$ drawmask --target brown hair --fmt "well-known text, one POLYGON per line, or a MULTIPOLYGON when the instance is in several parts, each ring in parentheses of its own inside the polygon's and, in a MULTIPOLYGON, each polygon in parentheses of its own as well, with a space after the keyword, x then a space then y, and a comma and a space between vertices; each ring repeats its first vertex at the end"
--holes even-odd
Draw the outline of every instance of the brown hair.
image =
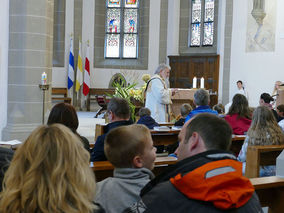
POLYGON ((10 166, 5 175, 4 179, 3 190, 0 194, 0 205, 1 213, 20 212, 51 212, 55 213, 70 212, 75 213, 84 212, 91 213, 95 208, 93 201, 95 193, 95 178, 93 173, 89 166, 89 154, 83 147, 79 138, 66 127, 60 124, 55 124, 48 126, 41 126, 34 130, 23 144, 16 151, 10 166))
POLYGON ((232 134, 232 130, 229 124, 223 119, 218 117, 218 116, 206 113, 202 113, 195 116, 191 122, 188 125, 186 131, 185 142, 186 144, 191 136, 192 136, 193 132, 195 132, 199 133, 205 144, 207 150, 219 149, 220 150, 229 150, 231 144, 232 134))
POLYGON ((282 105, 278 105, 277 108, 279 111, 279 112, 283 112, 284 114, 284 104, 280 104, 282 105))
POLYGON ((182 104, 180 108, 181 115, 184 117, 186 117, 192 110, 192 108, 190 104, 184 103, 186 104, 182 104))
POLYGON ((140 117, 147 116, 151 116, 151 112, 149 108, 143 107, 141 109, 140 107, 139 114, 140 117))
POLYGON ((233 97, 233 101, 228 113, 229 115, 238 114, 238 118, 242 117, 245 118, 251 119, 251 113, 249 108, 247 99, 244 95, 240 94, 237 94, 233 97))
POLYGON ((75 134, 79 124, 79 123, 77 114, 75 108, 71 105, 67 103, 57 103, 52 109, 49 115, 48 121, 47 124, 50 125, 55 123, 59 123, 64 125, 71 129, 75 134))
POLYGON ((284 144, 284 135, 273 114, 271 110, 265 106, 258 106, 253 113, 253 115, 252 122, 247 134, 249 137, 248 141, 248 145, 271 145, 284 144))
POLYGON ((138 155, 142 155, 144 151, 146 144, 147 137, 151 137, 150 131, 146 126, 139 124, 134 124, 132 125, 119 127, 112 130, 108 133, 105 140, 105 144, 104 148, 107 159, 117 168, 129 168, 133 167, 133 158, 138 155))
POLYGON ((223 114, 225 110, 223 105, 220 103, 218 104, 217 104, 213 106, 213 110, 217 111, 219 115, 220 114, 223 114))

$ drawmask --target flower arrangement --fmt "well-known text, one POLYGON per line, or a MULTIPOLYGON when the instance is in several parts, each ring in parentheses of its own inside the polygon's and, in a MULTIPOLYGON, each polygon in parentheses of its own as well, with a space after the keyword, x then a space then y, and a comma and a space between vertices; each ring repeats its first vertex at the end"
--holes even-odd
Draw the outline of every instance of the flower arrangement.
POLYGON ((137 83, 134 83, 127 86, 125 86, 126 84, 125 80, 123 79, 124 82, 115 82, 113 83, 113 87, 115 87, 115 93, 116 94, 112 95, 107 94, 112 97, 118 97, 123 98, 127 100, 129 104, 131 112, 131 118, 134 122, 135 120, 135 110, 137 106, 140 106, 144 104, 144 92, 146 88, 146 85, 147 81, 152 77, 148 74, 144 74, 141 79, 145 82, 143 86, 139 88, 136 88, 137 83))

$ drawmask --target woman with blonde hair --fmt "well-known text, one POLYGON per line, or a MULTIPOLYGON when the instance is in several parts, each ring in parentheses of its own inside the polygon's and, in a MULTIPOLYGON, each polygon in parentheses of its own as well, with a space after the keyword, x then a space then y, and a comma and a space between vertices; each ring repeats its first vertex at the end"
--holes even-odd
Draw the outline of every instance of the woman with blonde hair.
POLYGON ((95 195, 95 178, 93 173, 89 166, 89 154, 84 148, 78 136, 72 133, 70 129, 60 124, 55 124, 48 126, 41 126, 34 130, 22 145, 18 148, 6 173, 4 179, 3 190, 0 194, 0 213, 13 213, 17 212, 28 213, 46 213, 50 212, 55 213, 91 213, 97 211, 97 207, 92 201, 95 195))
MULTIPOLYGON (((248 146, 261 145, 277 145, 284 144, 284 135, 281 129, 277 123, 275 118, 270 109, 264 106, 260 106, 255 109, 253 115, 252 122, 241 150, 238 157, 239 161, 243 162, 243 172, 245 171, 245 167, 247 148, 248 146)), ((270 176, 275 175, 275 166, 265 166, 260 168, 260 176, 270 176)))

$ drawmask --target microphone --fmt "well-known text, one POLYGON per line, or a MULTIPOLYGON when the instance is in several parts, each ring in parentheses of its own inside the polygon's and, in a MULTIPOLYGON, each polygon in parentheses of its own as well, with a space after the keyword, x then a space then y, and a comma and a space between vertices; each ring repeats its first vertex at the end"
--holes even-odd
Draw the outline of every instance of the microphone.
POLYGON ((276 95, 272 95, 271 97, 275 97, 280 95, 278 94, 274 94, 276 95))
POLYGON ((284 84, 280 84, 282 85, 278 85, 280 86, 284 86, 284 84))

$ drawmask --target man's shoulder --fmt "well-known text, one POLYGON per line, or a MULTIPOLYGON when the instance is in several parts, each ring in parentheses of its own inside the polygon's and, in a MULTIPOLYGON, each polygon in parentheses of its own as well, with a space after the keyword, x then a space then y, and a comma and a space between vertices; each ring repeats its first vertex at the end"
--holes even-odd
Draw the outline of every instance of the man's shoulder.
MULTIPOLYGON (((125 212, 172 212, 182 212, 189 211, 194 209, 200 212, 223 212, 223 210, 216 208, 213 204, 213 202, 209 202, 202 199, 198 199, 192 198, 188 199, 170 180, 170 176, 166 180, 158 182, 152 189, 145 193, 141 195, 142 199, 131 208, 133 210, 125 212)), ((228 159, 235 160, 235 157, 229 153, 225 152, 212 151, 212 152, 201 153, 200 155, 193 158, 189 158, 182 161, 178 166, 178 170, 174 173, 172 173, 172 177, 176 176, 177 173, 181 174, 181 177, 194 171, 194 168, 198 168, 204 165, 208 165, 207 163, 224 159, 228 159)), ((257 196, 256 197, 255 192, 252 197, 242 206, 238 209, 229 209, 228 212, 262 212, 257 196)), ((205 188, 209 186, 206 185, 205 188)))

